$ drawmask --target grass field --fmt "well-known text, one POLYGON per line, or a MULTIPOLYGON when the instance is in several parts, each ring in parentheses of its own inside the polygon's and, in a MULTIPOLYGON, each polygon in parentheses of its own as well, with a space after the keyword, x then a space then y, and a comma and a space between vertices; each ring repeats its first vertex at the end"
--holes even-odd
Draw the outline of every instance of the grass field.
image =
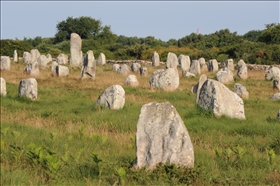
MULTIPOLYGON (((244 100, 246 120, 231 119, 226 117, 217 118, 210 112, 204 111, 195 105, 195 94, 191 94, 191 87, 198 82, 199 76, 192 78, 182 77, 180 68, 180 86, 175 92, 165 92, 161 90, 151 90, 149 84, 149 78, 153 71, 161 67, 148 67, 149 76, 145 77, 135 74, 140 84, 137 88, 126 86, 124 82, 126 77, 112 71, 112 65, 97 66, 97 73, 94 81, 88 79, 80 80, 80 67, 69 67, 71 74, 67 77, 55 77, 51 75, 51 69, 40 70, 40 74, 36 79, 38 83, 38 100, 32 101, 23 97, 18 97, 18 88, 20 80, 31 77, 23 73, 24 63, 12 63, 10 71, 1 72, 1 76, 6 80, 7 96, 1 98, 1 185, 191 185, 280 185, 280 122, 275 118, 280 107, 279 102, 273 102, 268 99, 279 90, 272 90, 272 82, 264 79, 265 71, 248 71, 249 76, 248 80, 235 79, 235 83, 240 83, 245 86, 249 92, 249 100, 244 100), (136 128, 141 106, 152 101, 161 102, 168 101, 175 107, 186 125, 194 147, 195 159, 195 165, 194 169, 181 168, 171 165, 159 165, 154 171, 134 170, 133 166, 136 156, 135 138, 136 128), (124 87, 126 100, 124 108, 120 110, 110 110, 95 107, 95 102, 103 90, 116 83, 124 87)), ((215 73, 207 72, 208 78, 215 79, 215 73)), ((229 89, 233 90, 234 83, 226 85, 229 89)))

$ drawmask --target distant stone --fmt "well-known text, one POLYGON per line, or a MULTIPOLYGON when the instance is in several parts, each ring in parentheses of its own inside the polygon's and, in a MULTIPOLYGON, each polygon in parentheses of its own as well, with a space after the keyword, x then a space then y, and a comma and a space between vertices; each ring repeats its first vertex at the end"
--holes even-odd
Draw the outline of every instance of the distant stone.
POLYGON ((61 65, 68 64, 68 56, 65 54, 62 53, 58 55, 56 59, 56 62, 61 65))
POLYGON ((233 59, 227 59, 225 63, 226 66, 229 70, 234 71, 234 63, 233 59))
POLYGON ((86 55, 83 62, 81 73, 81 79, 89 78, 93 80, 95 79, 96 71, 96 63, 93 52, 92 50, 89 50, 86 55))
POLYGON ((23 54, 23 59, 24 63, 28 63, 31 62, 31 54, 30 53, 25 51, 23 54))
POLYGON ((208 66, 206 64, 205 58, 201 57, 202 58, 198 58, 200 59, 198 60, 200 64, 200 68, 201 72, 207 72, 208 70, 208 66))
POLYGON ((7 94, 6 87, 6 83, 5 79, 1 77, 0 80, 1 78, 1 92, 0 93, 2 96, 6 96, 7 94))
POLYGON ((139 84, 139 83, 136 76, 134 75, 130 75, 126 78, 125 83, 127 85, 129 85, 133 87, 137 87, 139 84))
POLYGON ((58 66, 55 66, 56 75, 59 77, 67 77, 69 74, 69 68, 66 66, 60 65, 56 65, 58 66))
POLYGON ((136 140, 136 154, 137 158, 134 167, 138 169, 139 168, 145 168, 149 170, 153 169, 160 163, 176 164, 176 166, 183 167, 194 168, 194 152, 193 145, 186 127, 183 121, 174 106, 168 102, 160 103, 155 102, 151 102, 142 106, 137 125, 136 140))
POLYGON ((276 116, 277 119, 280 120, 280 110, 279 110, 276 116))
POLYGON ((26 79, 22 79, 20 82, 18 90, 18 94, 21 98, 23 96, 28 98, 32 100, 37 100, 38 93, 37 88, 37 80, 34 78, 30 78, 26 79))
POLYGON ((120 65, 118 64, 113 64, 112 66, 112 70, 116 72, 117 72, 120 67, 120 65))
POLYGON ((274 79, 273 82, 273 89, 275 89, 280 90, 280 84, 279 79, 274 79))
POLYGON ((207 79, 201 87, 198 99, 198 104, 201 108, 212 111, 214 115, 219 117, 220 116, 224 115, 231 118, 244 119, 245 119, 244 104, 242 99, 235 93, 230 90, 223 84, 215 80, 207 79))
POLYGON ((143 76, 148 76, 148 71, 147 67, 141 67, 140 70, 140 75, 143 76))
POLYGON ((192 62, 190 68, 190 73, 197 75, 195 74, 201 74, 200 65, 199 61, 197 60, 192 60, 192 62))
POLYGON ((118 69, 117 73, 124 75, 128 75, 126 74, 130 73, 131 70, 129 66, 125 64, 121 64, 119 69, 118 69))
POLYGON ((1 62, 0 60, 1 66, 1 71, 10 71, 11 61, 9 56, 1 56, 1 62))
POLYGON ((38 50, 39 49, 33 49, 30 51, 31 57, 31 62, 38 62, 38 58, 39 58, 41 54, 40 53, 38 50))
POLYGON ((167 58, 166 67, 169 68, 177 68, 178 64, 178 59, 176 55, 177 54, 175 54, 171 52, 169 52, 167 58))
POLYGON ((149 80, 150 86, 152 88, 158 88, 162 89, 166 91, 172 91, 176 90, 179 86, 179 76, 177 68, 169 68, 165 70, 161 69, 154 71, 149 80))
POLYGON ((225 84, 227 84, 234 81, 233 75, 232 71, 225 67, 221 69, 220 70, 216 75, 217 80, 222 83, 225 84))
POLYGON ((152 57, 152 66, 159 66, 160 60, 159 54, 155 51, 154 50, 152 57))
POLYGON ((243 99, 248 99, 249 97, 249 93, 246 88, 246 87, 238 83, 237 82, 234 86, 234 92, 243 99))
POLYGON ((96 105, 99 106, 100 106, 114 110, 122 109, 124 107, 125 101, 125 91, 122 86, 118 85, 113 85, 103 91, 101 95, 99 96, 97 102, 96 100, 96 105))
POLYGON ((135 72, 140 73, 140 71, 141 65, 139 63, 135 62, 133 64, 132 62, 131 68, 132 72, 135 72))
POLYGON ((218 63, 216 59, 211 59, 208 63, 208 71, 213 72, 220 70, 219 69, 218 63))
POLYGON ((72 33, 71 35, 70 42, 70 54, 71 52, 70 61, 70 65, 73 66, 81 66, 83 61, 83 57, 81 49, 82 47, 82 41, 81 37, 77 34, 76 33, 72 33))
POLYGON ((275 93, 274 95, 270 97, 270 100, 273 101, 279 101, 280 99, 280 93, 275 93))
POLYGON ((265 75, 265 79, 268 80, 280 79, 280 69, 278 67, 270 66, 267 71, 265 75))
POLYGON ((205 82, 206 82, 208 78, 207 79, 207 75, 203 74, 204 75, 201 75, 198 84, 197 82, 197 86, 196 84, 192 89, 192 92, 196 94, 196 103, 198 103, 198 101, 200 93, 201 88, 205 82))
POLYGON ((241 78, 242 79, 246 80, 248 77, 247 67, 244 61, 241 59, 237 64, 238 68, 237 73, 237 77, 241 78))
POLYGON ((51 54, 48 54, 46 55, 48 63, 51 62, 52 62, 53 59, 52 58, 51 54))
POLYGON ((102 53, 101 52, 98 58, 98 64, 101 65, 105 65, 106 63, 106 58, 104 54, 102 53))
POLYGON ((190 57, 186 55, 180 54, 178 58, 178 61, 180 66, 183 71, 189 71, 190 69, 190 57))
POLYGON ((41 55, 37 60, 38 60, 38 65, 44 67, 46 67, 49 61, 45 55, 41 55))
POLYGON ((38 76, 39 74, 39 67, 38 62, 31 62, 26 65, 28 66, 25 66, 24 70, 24 74, 25 73, 32 76, 38 76))
POLYGON ((53 61, 52 64, 51 68, 52 70, 52 76, 57 76, 58 74, 57 73, 56 66, 60 65, 55 61, 53 61))
POLYGON ((13 60, 14 62, 18 62, 18 57, 17 50, 14 50, 13 56, 13 60))
POLYGON ((193 74, 185 70, 182 71, 182 76, 185 77, 195 77, 195 74, 193 74))

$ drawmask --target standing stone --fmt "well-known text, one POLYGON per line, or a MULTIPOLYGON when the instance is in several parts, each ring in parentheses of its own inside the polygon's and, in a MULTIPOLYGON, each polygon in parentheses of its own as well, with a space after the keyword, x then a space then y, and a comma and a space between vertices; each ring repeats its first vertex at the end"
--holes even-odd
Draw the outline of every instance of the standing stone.
POLYGON ((158 88, 162 89, 166 91, 172 91, 176 90, 179 86, 179 76, 177 68, 168 68, 165 70, 161 69, 154 71, 149 80, 150 86, 152 88, 158 88))
POLYGON ((118 73, 124 75, 128 75, 126 74, 130 73, 130 69, 128 65, 124 64, 121 64, 120 67, 117 72, 118 73))
POLYGON ((200 90, 200 92, 198 100, 198 104, 201 108, 212 111, 213 112, 215 116, 220 116, 224 115, 231 118, 245 119, 244 104, 242 99, 235 93, 230 90, 223 84, 217 81, 211 79, 207 79, 202 86, 200 90))
POLYGON ((234 81, 233 74, 231 70, 230 70, 226 67, 225 67, 221 69, 216 75, 217 80, 222 83, 225 84, 229 83, 234 81))
POLYGON ((169 68, 177 68, 178 64, 178 59, 176 55, 177 54, 175 54, 171 52, 169 52, 167 58, 166 67, 169 68))
POLYGON ((52 64, 52 69, 51 67, 52 71, 52 76, 53 76, 57 75, 56 66, 60 65, 55 61, 53 61, 52 64))
POLYGON ((137 72, 138 73, 139 72, 140 74, 140 70, 141 66, 139 63, 135 62, 133 64, 132 62, 131 69, 133 72, 137 72))
POLYGON ((48 54, 46 55, 47 59, 47 63, 52 62, 52 58, 51 54, 48 54))
POLYGON ((120 67, 120 65, 118 64, 113 64, 112 66, 112 70, 116 72, 117 72, 120 67))
POLYGON ((270 100, 273 101, 279 101, 280 99, 280 93, 276 93, 270 97, 270 100))
POLYGON ((68 64, 68 56, 65 54, 62 53, 58 55, 56 59, 56 62, 61 65, 68 64))
POLYGON ((38 62, 30 62, 30 64, 29 62, 25 68, 24 67, 24 72, 29 75, 36 76, 40 75, 39 74, 39 67, 38 62))
POLYGON ((192 89, 191 92, 196 93, 196 103, 198 103, 198 101, 200 93, 201 88, 205 82, 206 82, 208 78, 207 79, 207 75, 203 74, 204 75, 201 75, 198 84, 197 82, 197 86, 196 84, 192 89))
POLYGON ((278 67, 270 66, 267 71, 265 75, 265 79, 268 80, 280 79, 280 69, 278 67))
POLYGON ((279 121, 280 119, 280 110, 279 110, 276 116, 279 121))
POLYGON ((159 66, 160 60, 159 54, 155 51, 154 50, 152 57, 152 66, 159 66))
POLYGON ((98 64, 101 65, 105 65, 106 63, 106 58, 104 54, 102 53, 101 52, 98 58, 98 64))
POLYGON ((228 69, 232 71, 234 71, 234 63, 233 59, 227 59, 225 63, 227 64, 225 64, 228 69))
POLYGON ((135 164, 135 168, 142 168, 146 167, 146 169, 150 170, 155 168, 159 163, 163 163, 174 164, 181 167, 184 166, 184 167, 193 168, 194 166, 194 152, 193 145, 186 127, 183 121, 174 106, 168 102, 160 103, 155 102, 151 102, 142 106, 137 125, 136 140, 136 153, 137 159, 135 164))
POLYGON ((69 68, 65 66, 61 65, 57 65, 56 67, 55 65, 55 72, 58 77, 67 77, 69 74, 69 68))
POLYGON ((137 87, 139 84, 139 83, 136 76, 134 75, 130 75, 126 78, 125 83, 127 85, 129 85, 133 87, 137 87))
POLYGON ((31 62, 31 54, 30 53, 25 51, 23 54, 23 59, 24 63, 28 63, 31 62))
POLYGON ((38 59, 38 62, 39 66, 46 67, 49 61, 48 60, 46 56, 45 55, 41 55, 38 59))
POLYGON ((148 71, 147 67, 141 67, 140 70, 140 75, 143 76, 148 76, 148 71))
POLYGON ((14 62, 18 62, 18 57, 17 50, 14 50, 13 56, 13 60, 14 62))
POLYGON ((18 90, 18 95, 21 96, 19 97, 24 96, 32 100, 36 100, 38 95, 37 88, 37 82, 35 78, 30 78, 26 79, 22 79, 20 82, 18 90))
POLYGON ((277 89, 280 90, 280 84, 279 79, 274 79, 273 82, 273 89, 277 89))
POLYGON ((248 77, 247 67, 244 61, 241 59, 237 64, 238 68, 237 72, 237 76, 242 79, 246 80, 248 77))
POLYGON ((246 87, 238 83, 237 82, 234 86, 234 92, 243 99, 248 99, 249 97, 249 93, 246 88, 246 87))
POLYGON ((81 49, 82 47, 82 42, 81 37, 77 34, 76 33, 72 33, 71 35, 70 42, 70 54, 71 52, 70 61, 70 65, 73 66, 81 66, 83 61, 82 62, 83 57, 81 49))
POLYGON ((96 71, 96 63, 93 52, 92 50, 89 50, 86 55, 84 59, 82 68, 81 73, 81 79, 87 78, 88 77, 92 79, 93 80, 95 79, 96 71))
POLYGON ((218 63, 216 59, 211 59, 208 63, 208 71, 213 72, 220 70, 219 69, 218 63))
POLYGON ((183 71, 189 71, 190 69, 190 60, 189 56, 181 54, 180 54, 178 58, 178 61, 180 66, 183 71))
POLYGON ((96 104, 97 106, 101 105, 100 106, 114 110, 121 109, 124 107, 125 101, 125 91, 122 86, 118 85, 114 85, 104 90, 100 96, 99 95, 97 102, 96 100, 96 104))
POLYGON ((200 68, 201 72, 205 72, 208 71, 208 66, 206 64, 205 58, 201 57, 202 58, 198 58, 200 59, 198 60, 200 64, 200 68))
POLYGON ((199 61, 197 60, 192 60, 192 62, 190 68, 190 73, 197 75, 195 74, 201 74, 200 65, 199 61))
POLYGON ((2 71, 10 71, 11 61, 10 62, 10 57, 8 56, 1 56, 1 62, 0 60, 1 66, 0 64, 1 70, 2 71))
POLYGON ((33 49, 30 51, 31 57, 31 62, 38 62, 38 58, 39 58, 41 54, 40 53, 38 50, 39 49, 33 49))
POLYGON ((3 96, 6 96, 7 93, 6 88, 6 83, 5 79, 1 77, 0 80, 1 78, 1 90, 0 94, 3 96))

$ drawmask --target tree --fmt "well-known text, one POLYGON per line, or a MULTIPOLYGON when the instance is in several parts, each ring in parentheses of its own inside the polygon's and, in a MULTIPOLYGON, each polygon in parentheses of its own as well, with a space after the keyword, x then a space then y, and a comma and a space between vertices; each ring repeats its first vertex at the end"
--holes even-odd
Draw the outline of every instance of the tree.
POLYGON ((280 44, 280 24, 273 23, 271 24, 266 24, 266 29, 262 31, 258 39, 258 41, 263 42, 265 42, 267 44, 280 44))
POLYGON ((249 41, 256 42, 257 41, 259 36, 260 36, 261 32, 260 30, 252 30, 243 35, 244 39, 248 40, 249 41))

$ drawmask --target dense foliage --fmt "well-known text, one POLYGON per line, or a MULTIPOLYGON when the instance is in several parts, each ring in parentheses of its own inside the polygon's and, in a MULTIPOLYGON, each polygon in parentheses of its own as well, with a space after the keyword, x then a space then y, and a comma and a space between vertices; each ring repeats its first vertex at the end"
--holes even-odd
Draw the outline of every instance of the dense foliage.
POLYGON ((37 48, 41 53, 45 54, 50 53, 54 58, 60 53, 70 54, 70 35, 74 32, 80 35, 83 40, 82 49, 84 54, 89 50, 93 50, 97 56, 100 52, 105 54, 107 59, 136 59, 151 60, 151 56, 154 50, 159 53, 161 61, 166 61, 167 52, 173 52, 177 54, 182 54, 189 55, 193 60, 203 56, 206 60, 215 59, 221 62, 229 58, 242 59, 247 63, 266 64, 280 64, 280 23, 275 23, 267 24, 265 30, 252 30, 243 35, 238 35, 237 32, 232 32, 228 29, 223 29, 210 34, 198 34, 192 33, 177 40, 173 38, 166 42, 152 36, 148 36, 145 38, 131 37, 127 37, 123 35, 117 35, 113 33, 108 25, 102 26, 102 21, 83 16, 78 18, 69 17, 65 20, 60 22, 56 25, 57 32, 53 38, 43 38, 39 36, 22 40, 1 40, 1 55, 12 56, 14 50, 18 51, 20 57, 24 51, 29 51, 33 48, 37 48))

